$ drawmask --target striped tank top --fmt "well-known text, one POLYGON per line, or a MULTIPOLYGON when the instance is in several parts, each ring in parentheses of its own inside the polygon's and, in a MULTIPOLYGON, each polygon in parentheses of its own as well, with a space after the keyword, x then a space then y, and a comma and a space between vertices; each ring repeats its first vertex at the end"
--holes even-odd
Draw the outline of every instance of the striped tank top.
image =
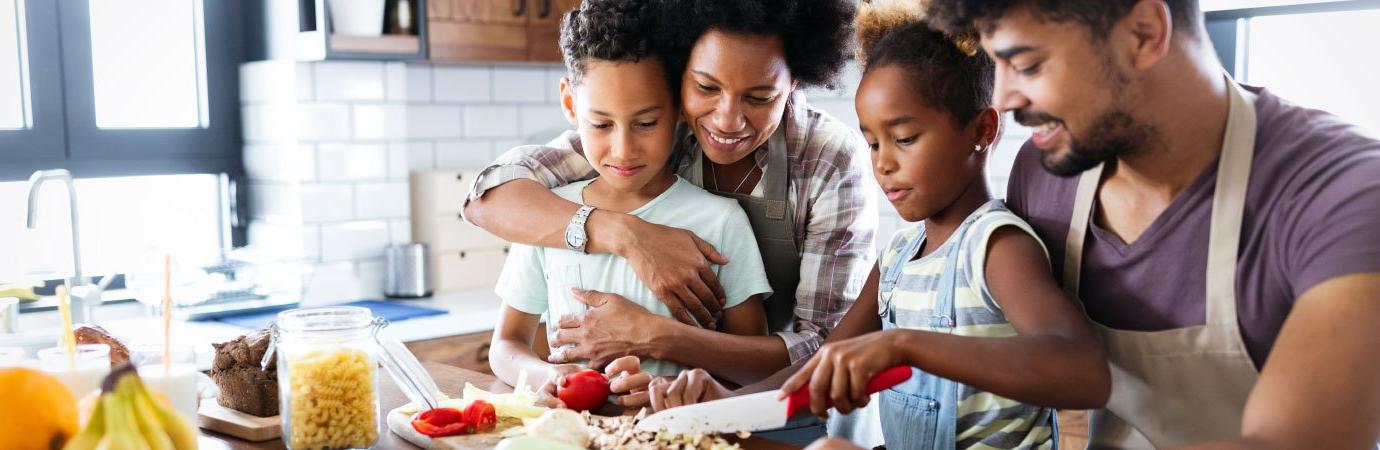
MULTIPOLYGON (((971 228, 955 230, 950 239, 928 255, 912 260, 914 254, 902 254, 912 241, 924 238, 924 223, 896 232, 880 261, 880 271, 885 274, 892 265, 904 264, 888 302, 886 295, 879 299, 879 313, 885 320, 889 308, 895 308, 897 328, 949 332, 929 327, 929 318, 934 315, 941 275, 950 264, 958 271, 955 282, 954 303, 956 314, 951 334, 976 337, 1009 337, 1017 334, 990 293, 985 278, 984 270, 989 240, 995 230, 1007 226, 1016 227, 1038 240, 1030 225, 1009 211, 1001 201, 994 199, 977 209, 962 226, 971 228), (957 252, 951 252, 953 245, 961 245, 957 252)), ((1054 446, 1052 431, 1053 410, 1025 404, 962 384, 958 392, 957 422, 954 426, 957 449, 1045 449, 1054 446)))

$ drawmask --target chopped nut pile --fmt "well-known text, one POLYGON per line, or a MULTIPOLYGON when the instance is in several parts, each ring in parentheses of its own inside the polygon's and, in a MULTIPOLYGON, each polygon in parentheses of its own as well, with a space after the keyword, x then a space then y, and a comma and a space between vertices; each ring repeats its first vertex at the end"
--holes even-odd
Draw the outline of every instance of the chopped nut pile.
MULTIPOLYGON (((646 416, 648 412, 644 409, 634 416, 620 416, 612 417, 594 416, 585 411, 583 415, 593 439, 590 448, 602 450, 740 450, 739 444, 729 442, 719 435, 673 435, 663 432, 655 432, 636 430, 635 425, 646 416)), ((750 433, 740 431, 737 435, 740 439, 749 437, 750 433)))

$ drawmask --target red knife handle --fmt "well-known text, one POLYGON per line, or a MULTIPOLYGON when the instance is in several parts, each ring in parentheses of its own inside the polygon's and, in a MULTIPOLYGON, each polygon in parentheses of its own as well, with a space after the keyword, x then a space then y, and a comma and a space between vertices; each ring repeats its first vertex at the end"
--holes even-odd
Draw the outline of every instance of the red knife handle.
MULTIPOLYGON (((866 386, 866 391, 868 395, 890 388, 907 380, 913 375, 910 366, 894 366, 879 373, 869 380, 866 386)), ((790 395, 788 399, 787 410, 787 418, 792 417, 801 409, 808 408, 810 402, 809 383, 790 395)), ((826 400, 827 405, 832 406, 832 402, 826 400)))

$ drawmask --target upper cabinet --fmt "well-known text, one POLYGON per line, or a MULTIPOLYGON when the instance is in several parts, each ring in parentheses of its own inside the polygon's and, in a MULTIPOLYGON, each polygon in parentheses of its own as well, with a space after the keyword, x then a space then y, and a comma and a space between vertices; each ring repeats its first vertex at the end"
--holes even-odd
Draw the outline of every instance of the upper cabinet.
MULTIPOLYGON (((286 17, 297 16, 297 30, 293 50, 298 60, 348 59, 383 60, 425 60, 427 53, 426 45, 427 22, 421 13, 427 9, 426 0, 297 0, 296 5, 286 1, 264 0, 264 14, 271 18, 261 21, 261 25, 272 42, 275 30, 286 17)), ((268 56, 272 58, 273 49, 267 49, 268 56)))
POLYGON ((579 5, 579 0, 429 0, 427 6, 427 23, 430 60, 445 62, 478 61, 533 61, 556 62, 561 60, 558 43, 560 19, 565 13, 579 5))

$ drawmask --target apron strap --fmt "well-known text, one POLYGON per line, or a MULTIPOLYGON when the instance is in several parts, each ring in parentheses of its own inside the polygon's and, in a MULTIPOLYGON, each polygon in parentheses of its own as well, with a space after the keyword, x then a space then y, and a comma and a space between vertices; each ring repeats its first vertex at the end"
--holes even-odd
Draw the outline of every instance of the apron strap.
POLYGON ((1079 294, 1082 252, 1090 219, 1090 213, 1097 189, 1105 164, 1100 164, 1095 167, 1084 172, 1079 178, 1077 186, 1072 216, 1065 244, 1063 280, 1064 290, 1077 300, 1079 294))
POLYGON ((1245 203, 1254 153, 1254 141, 1257 125, 1254 110, 1255 95, 1243 89, 1236 82, 1229 82, 1231 105, 1222 152, 1220 157, 1212 205, 1207 263, 1206 291, 1206 324, 1237 324, 1236 279, 1237 263, 1245 203))
POLYGON ((764 185, 763 195, 768 202, 765 216, 770 219, 789 219, 785 220, 788 231, 794 226, 793 214, 788 218, 788 211, 789 171, 786 145, 784 136, 786 128, 783 123, 768 140, 765 150, 767 154, 767 167, 760 181, 764 185))

